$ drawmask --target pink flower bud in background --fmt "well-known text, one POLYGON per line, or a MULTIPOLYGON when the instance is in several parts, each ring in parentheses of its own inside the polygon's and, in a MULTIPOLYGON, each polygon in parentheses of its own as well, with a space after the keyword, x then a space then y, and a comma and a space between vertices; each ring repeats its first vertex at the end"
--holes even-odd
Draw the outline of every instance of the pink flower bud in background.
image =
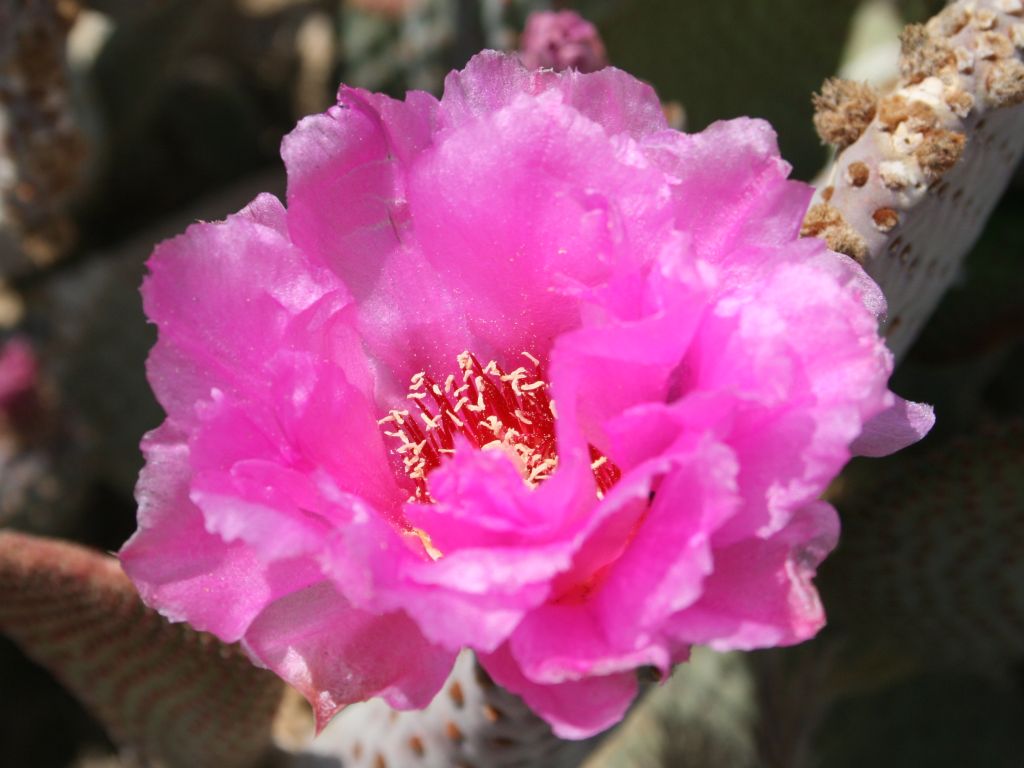
POLYGON ((608 66, 608 61, 604 45, 596 27, 573 10, 552 12, 535 12, 528 18, 520 42, 520 58, 529 69, 549 68, 559 71, 572 68, 585 73, 593 72, 608 66))
POLYGON ((27 342, 19 339, 11 339, 0 345, 0 416, 7 416, 34 391, 37 378, 37 365, 35 355, 27 342))

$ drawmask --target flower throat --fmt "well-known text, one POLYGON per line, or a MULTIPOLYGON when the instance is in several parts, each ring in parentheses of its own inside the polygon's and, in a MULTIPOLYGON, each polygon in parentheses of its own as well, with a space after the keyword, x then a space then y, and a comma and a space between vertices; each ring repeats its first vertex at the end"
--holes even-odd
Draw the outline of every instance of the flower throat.
MULTIPOLYGON (((552 475, 558 464, 555 434, 556 408, 549 396, 539 360, 527 352, 522 353, 528 364, 506 373, 493 359, 484 366, 468 351, 457 356, 460 374, 451 374, 440 384, 422 371, 412 376, 407 397, 412 403, 410 409, 393 409, 379 422, 386 436, 400 443, 395 452, 401 459, 404 471, 415 487, 409 502, 433 503, 427 487, 427 475, 440 465, 444 454, 455 454, 455 435, 462 435, 473 447, 483 450, 502 450, 515 462, 526 483, 533 487, 552 475)), ((600 497, 618 481, 621 472, 599 451, 590 445, 591 464, 600 497)))

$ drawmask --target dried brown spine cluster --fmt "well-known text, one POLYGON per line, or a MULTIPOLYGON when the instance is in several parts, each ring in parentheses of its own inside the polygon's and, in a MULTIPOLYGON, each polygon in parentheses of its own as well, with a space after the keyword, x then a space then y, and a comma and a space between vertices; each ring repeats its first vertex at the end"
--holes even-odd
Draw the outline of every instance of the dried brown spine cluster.
POLYGON ((839 78, 830 78, 823 84, 821 92, 813 96, 815 128, 824 142, 832 145, 841 150, 853 143, 859 138, 876 114, 878 95, 873 88, 869 85, 839 78))
POLYGON ((815 98, 815 123, 823 140, 839 149, 829 180, 805 219, 803 235, 823 237, 833 249, 855 257, 881 285, 889 301, 889 342, 898 352, 905 349, 952 278, 1024 150, 1024 6, 1023 0, 962 0, 951 5, 926 24, 908 26, 901 37, 900 79, 895 89, 873 101, 865 86, 830 79, 815 98))

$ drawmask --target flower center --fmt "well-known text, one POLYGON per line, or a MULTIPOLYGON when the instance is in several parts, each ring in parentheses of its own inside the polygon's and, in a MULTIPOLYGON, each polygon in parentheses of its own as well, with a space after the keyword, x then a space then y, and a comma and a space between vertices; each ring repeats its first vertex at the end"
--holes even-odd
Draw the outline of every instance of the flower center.
MULTIPOLYGON (((555 435, 556 407, 549 395, 539 360, 527 352, 521 353, 528 363, 507 373, 493 360, 483 365, 468 351, 457 356, 460 371, 445 378, 442 385, 422 371, 412 377, 407 398, 412 404, 409 409, 393 409, 380 421, 385 435, 399 443, 394 452, 402 459, 404 472, 415 486, 410 502, 433 503, 427 487, 427 475, 441 464, 443 455, 455 453, 455 435, 462 435, 473 447, 483 450, 502 450, 515 462, 526 483, 532 487, 551 476, 558 464, 555 435)), ((620 471, 597 449, 590 445, 591 463, 600 498, 620 478, 620 471)))

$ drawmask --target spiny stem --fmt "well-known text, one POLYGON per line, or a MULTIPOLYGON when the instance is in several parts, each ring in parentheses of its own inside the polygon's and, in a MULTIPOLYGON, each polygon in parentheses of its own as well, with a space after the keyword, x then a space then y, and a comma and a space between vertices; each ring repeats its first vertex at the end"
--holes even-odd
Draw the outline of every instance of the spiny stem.
POLYGON ((334 756, 346 768, 511 768, 516 767, 573 768, 579 765, 596 744, 597 739, 581 742, 559 740, 551 731, 550 727, 517 697, 497 686, 478 665, 469 651, 461 653, 444 688, 424 711, 396 712, 379 700, 349 706, 329 725, 312 746, 310 754, 297 760, 294 768, 324 766, 324 762, 315 762, 315 756, 334 756))
POLYGON ((824 140, 841 148, 826 182, 805 221, 804 234, 823 237, 831 248, 856 258, 883 289, 890 307, 885 331, 890 346, 898 356, 907 349, 956 274, 962 260, 976 240, 1024 152, 1024 4, 1019 0, 960 0, 923 25, 908 26, 903 34, 899 85, 873 104, 871 94, 855 84, 829 81, 816 98, 816 123, 824 140))

